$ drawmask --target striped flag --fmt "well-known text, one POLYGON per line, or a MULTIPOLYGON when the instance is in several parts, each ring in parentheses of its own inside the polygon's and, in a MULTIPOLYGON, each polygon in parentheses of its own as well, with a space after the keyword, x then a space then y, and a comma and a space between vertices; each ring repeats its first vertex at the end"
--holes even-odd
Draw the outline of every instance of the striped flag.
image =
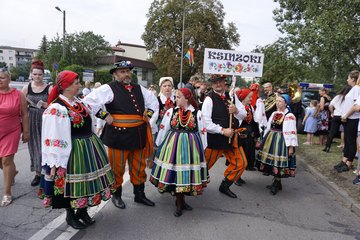
POLYGON ((185 56, 189 61, 189 65, 192 67, 194 64, 194 50, 193 48, 189 48, 189 49, 186 54, 185 56))

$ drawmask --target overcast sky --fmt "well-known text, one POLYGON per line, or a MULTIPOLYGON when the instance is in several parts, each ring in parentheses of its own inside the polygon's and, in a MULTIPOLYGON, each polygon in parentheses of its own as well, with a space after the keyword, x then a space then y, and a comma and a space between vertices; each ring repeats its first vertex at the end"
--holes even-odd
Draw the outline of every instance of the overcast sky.
MULTIPOLYGON (((69 33, 84 31, 92 31, 96 34, 102 35, 111 45, 115 45, 119 40, 124 43, 144 45, 141 36, 147 21, 146 15, 151 4, 152 0, 36 0, 0 0, 0 12, 1 24, 0 45, 38 49, 43 35, 47 36, 50 41, 57 33, 62 37, 63 24, 62 13, 56 10, 55 5, 66 11, 66 31, 69 33)), ((251 51, 258 45, 262 46, 274 42, 281 34, 276 28, 272 12, 278 5, 271 0, 221 0, 224 6, 224 10, 226 14, 225 22, 234 22, 237 26, 241 41, 236 50, 241 51, 251 51)))

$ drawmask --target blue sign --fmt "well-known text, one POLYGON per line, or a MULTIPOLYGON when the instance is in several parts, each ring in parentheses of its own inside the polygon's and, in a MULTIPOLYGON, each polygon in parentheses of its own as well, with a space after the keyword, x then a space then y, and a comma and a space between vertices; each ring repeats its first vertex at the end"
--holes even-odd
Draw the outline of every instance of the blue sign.
POLYGON ((54 63, 53 66, 53 67, 56 71, 59 67, 59 64, 58 63, 54 63))

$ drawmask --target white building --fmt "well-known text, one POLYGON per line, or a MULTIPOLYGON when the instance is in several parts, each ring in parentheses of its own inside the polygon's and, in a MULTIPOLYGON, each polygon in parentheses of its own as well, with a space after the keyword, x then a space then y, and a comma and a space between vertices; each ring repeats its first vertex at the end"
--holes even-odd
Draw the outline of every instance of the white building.
POLYGON ((0 62, 5 62, 7 66, 7 67, 11 68, 14 67, 18 67, 32 61, 33 58, 37 55, 38 51, 38 50, 33 49, 19 48, 7 46, 0 46, 0 62))

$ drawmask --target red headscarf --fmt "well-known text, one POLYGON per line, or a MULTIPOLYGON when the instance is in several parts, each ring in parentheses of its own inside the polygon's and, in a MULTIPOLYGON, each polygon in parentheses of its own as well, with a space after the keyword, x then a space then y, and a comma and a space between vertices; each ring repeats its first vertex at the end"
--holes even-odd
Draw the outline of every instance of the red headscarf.
POLYGON ((35 69, 39 69, 43 71, 44 73, 44 63, 40 60, 34 60, 31 64, 31 70, 35 69))
POLYGON ((198 105, 194 98, 193 94, 192 94, 190 89, 188 88, 181 88, 177 90, 181 91, 184 96, 195 109, 198 109, 198 105))
POLYGON ((258 98, 259 89, 259 85, 258 83, 254 83, 252 84, 251 84, 249 89, 253 92, 251 103, 251 104, 255 109, 256 105, 256 102, 258 98))
POLYGON ((239 100, 241 101, 245 99, 251 91, 250 89, 245 88, 243 89, 238 89, 240 90, 236 91, 236 94, 239 100))
POLYGON ((60 72, 56 78, 55 86, 52 89, 49 95, 48 100, 48 104, 49 104, 53 101, 59 96, 60 92, 72 85, 76 78, 77 79, 78 78, 78 74, 74 72, 67 70, 60 72))

